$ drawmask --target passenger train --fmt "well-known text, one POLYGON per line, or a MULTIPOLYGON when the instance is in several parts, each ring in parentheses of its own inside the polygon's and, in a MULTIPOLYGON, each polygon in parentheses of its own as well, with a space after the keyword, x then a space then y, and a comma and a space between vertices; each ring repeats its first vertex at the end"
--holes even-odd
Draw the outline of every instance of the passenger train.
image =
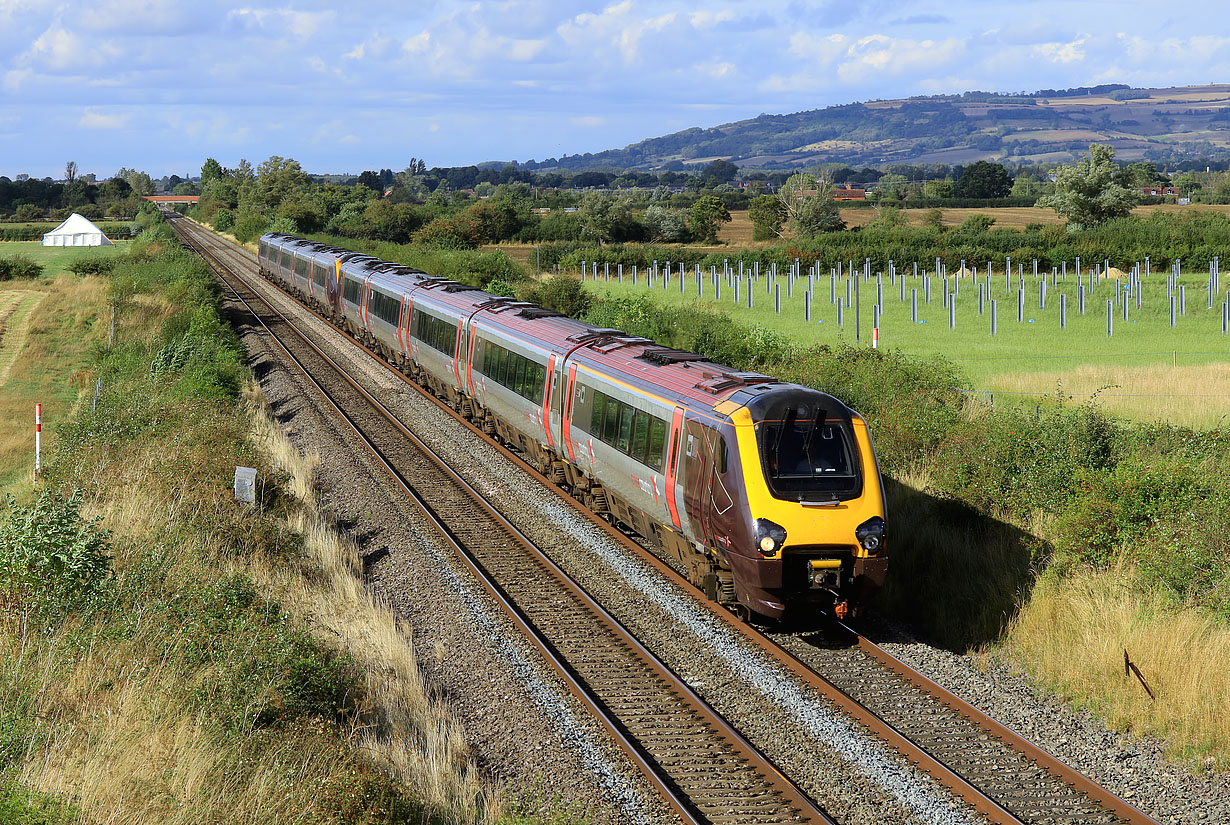
POLYGON ((885 499, 871 437, 863 418, 831 395, 757 373, 740 372, 614 329, 598 328, 553 311, 359 253, 272 232, 259 239, 260 272, 369 347, 487 433, 520 451, 541 473, 597 513, 653 543, 660 554, 684 566, 693 585, 742 616, 804 617, 824 610, 841 618, 856 612, 883 583, 887 572, 885 499))

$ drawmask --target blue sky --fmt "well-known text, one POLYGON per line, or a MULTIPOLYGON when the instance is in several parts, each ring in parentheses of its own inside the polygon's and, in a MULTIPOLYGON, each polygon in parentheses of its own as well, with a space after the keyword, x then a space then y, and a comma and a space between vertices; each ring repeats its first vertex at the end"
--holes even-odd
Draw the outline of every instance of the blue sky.
POLYGON ((389 4, 358 0, 268 5, 170 0, 96 0, 88 3, 0 0, 0 174, 60 175, 70 158, 84 171, 107 176, 123 165, 156 175, 196 173, 208 155, 231 167, 241 158, 294 157, 314 173, 404 167, 413 156, 441 166, 599 151, 692 126, 710 126, 768 112, 791 112, 860 100, 980 89, 1010 91, 1122 82, 1142 87, 1230 82, 1230 39, 1220 2, 1078 2, 911 2, 907 0, 765 0, 761 2, 592 2, 562 0, 389 4))

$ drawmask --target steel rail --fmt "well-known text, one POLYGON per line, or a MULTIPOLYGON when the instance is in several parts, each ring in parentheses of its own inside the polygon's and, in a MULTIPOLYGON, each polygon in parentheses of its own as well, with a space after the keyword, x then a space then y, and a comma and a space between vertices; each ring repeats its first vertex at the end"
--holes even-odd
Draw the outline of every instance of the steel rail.
MULTIPOLYGON (((811 686, 901 753, 997 825, 1018 825, 1023 821, 906 737, 875 713, 754 626, 738 619, 728 610, 713 601, 666 562, 596 514, 559 487, 516 452, 497 441, 387 362, 380 353, 346 335, 347 341, 365 351, 390 372, 537 481, 550 492, 677 587, 694 596, 698 606, 705 609, 804 682, 811 686)), ((848 627, 862 652, 924 692, 1097 803, 1129 825, 1160 825, 1147 815, 979 709, 967 703, 848 627)), ((309 312, 315 311, 296 296, 273 283, 274 287, 309 312)), ((243 258, 255 260, 253 253, 239 246, 243 258)))
MULTIPOLYGON (((190 229, 180 237, 199 254, 327 403, 403 490, 525 636, 529 638, 573 694, 601 724, 685 823, 705 823, 693 803, 670 786, 669 774, 652 761, 635 738, 629 734, 543 634, 404 475, 341 407, 223 273, 230 268, 200 242, 189 239, 190 229)), ((532 555, 631 650, 691 706, 694 711, 766 775, 768 785, 778 791, 801 816, 797 821, 836 825, 830 818, 765 756, 624 627, 530 539, 491 505, 484 496, 350 375, 277 308, 262 299, 267 308, 373 408, 458 485, 513 538, 532 555)))

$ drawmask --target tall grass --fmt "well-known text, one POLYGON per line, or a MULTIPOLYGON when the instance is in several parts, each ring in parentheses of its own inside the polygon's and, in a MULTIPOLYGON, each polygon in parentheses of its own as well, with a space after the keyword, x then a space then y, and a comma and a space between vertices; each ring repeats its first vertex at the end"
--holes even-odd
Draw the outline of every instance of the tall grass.
POLYGON ((1116 728, 1163 739, 1174 757, 1206 768, 1230 769, 1230 627, 1206 613, 1177 609, 1169 595, 1144 587, 1130 566, 1118 565, 1099 570, 1082 567, 1065 578, 1045 578, 1011 626, 999 653, 1023 664, 1037 680, 1077 706, 1090 708, 1116 728), (1125 671, 1123 655, 1126 650, 1158 698, 1152 700, 1133 675, 1125 671))

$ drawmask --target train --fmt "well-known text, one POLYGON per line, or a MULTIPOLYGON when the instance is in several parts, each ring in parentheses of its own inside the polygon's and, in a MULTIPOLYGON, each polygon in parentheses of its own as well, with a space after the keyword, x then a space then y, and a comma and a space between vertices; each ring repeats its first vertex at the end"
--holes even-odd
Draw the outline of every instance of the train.
POLYGON ((596 327, 554 311, 364 254, 282 233, 267 233, 258 240, 259 272, 349 334, 490 436, 516 450, 545 477, 606 520, 639 536, 707 595, 746 619, 756 616, 772 620, 856 615, 883 585, 888 571, 886 505, 872 438, 864 418, 832 395, 755 372, 739 371, 620 330, 596 327))

